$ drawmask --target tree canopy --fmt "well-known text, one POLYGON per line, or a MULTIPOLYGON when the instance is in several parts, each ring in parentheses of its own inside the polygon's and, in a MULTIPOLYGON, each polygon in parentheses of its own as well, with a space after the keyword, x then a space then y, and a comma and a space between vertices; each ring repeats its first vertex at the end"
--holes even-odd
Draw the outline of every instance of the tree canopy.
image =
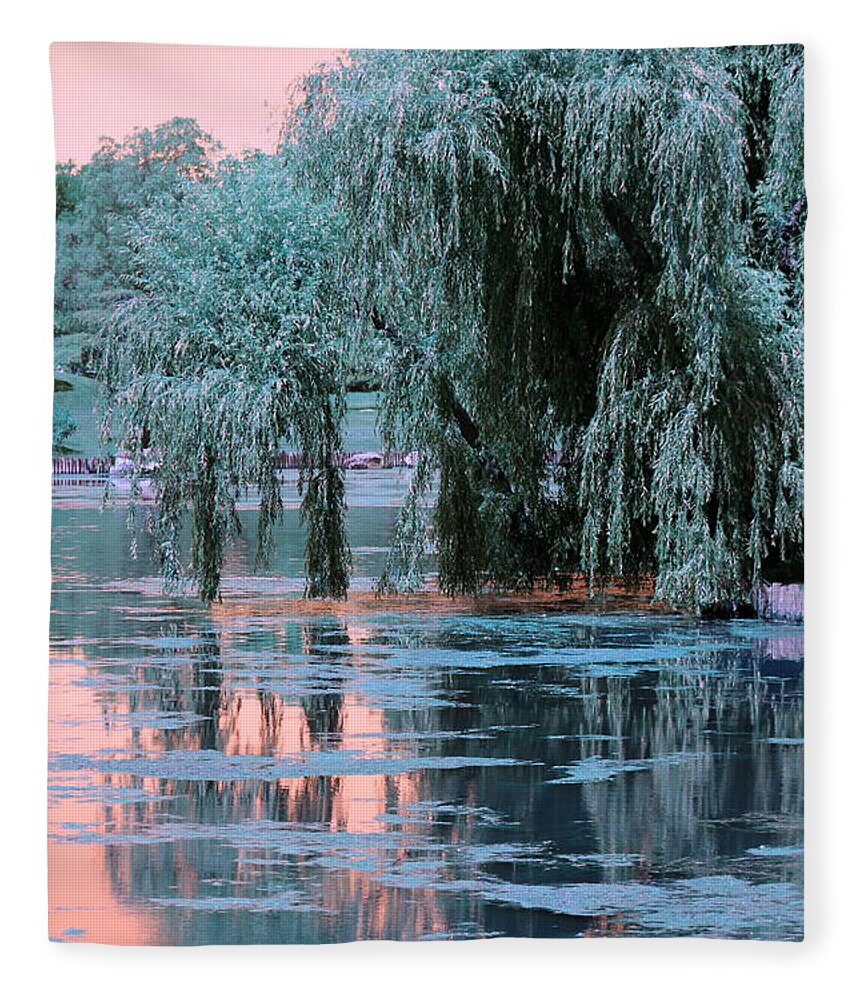
MULTIPOLYGON (((146 436, 162 455, 157 530, 166 578, 180 576, 179 528, 186 511, 192 515, 192 574, 205 600, 217 596, 224 547, 235 529, 235 498, 250 485, 261 491, 261 559, 270 550, 281 501, 274 456, 285 439, 302 451, 309 594, 343 596, 349 582, 342 477, 332 462, 343 412, 345 359, 357 351, 377 359, 382 386, 380 424, 386 447, 416 449, 419 455, 380 587, 404 590, 420 581, 428 544, 436 548, 440 586, 449 594, 560 583, 583 571, 597 588, 609 579, 654 576, 656 595, 676 606, 699 607, 744 599, 772 563, 802 559, 803 381, 803 62, 799 46, 720 49, 358 52, 309 78, 279 155, 214 165, 195 123, 173 122, 162 135, 106 147, 81 179, 83 190, 112 190, 115 177, 136 170, 137 193, 129 210, 121 197, 88 239, 100 264, 85 268, 111 303, 104 373, 114 428, 141 460, 146 436)), ((61 219, 82 194, 65 173, 57 199, 61 219)))
POLYGON ((331 255, 337 220, 330 208, 295 187, 281 161, 260 157, 221 163, 207 183, 187 178, 170 201, 157 201, 142 210, 126 229, 126 293, 110 324, 103 370, 109 401, 106 421, 114 436, 133 452, 138 468, 145 462, 145 444, 158 453, 158 512, 154 528, 165 579, 176 583, 186 576, 180 533, 185 515, 191 515, 190 575, 206 602, 218 597, 224 548, 239 528, 235 502, 249 487, 259 491, 258 561, 266 562, 283 502, 275 459, 284 444, 299 449, 305 458, 298 485, 303 495, 301 513, 308 529, 306 551, 308 595, 344 596, 350 561, 345 540, 342 472, 330 460, 339 446, 343 400, 341 353, 326 303, 334 262, 331 255))
POLYGON ((797 46, 706 50, 362 52, 310 80, 293 135, 309 183, 332 193, 348 224, 342 301, 356 303, 355 332, 388 341, 383 425, 389 444, 404 441, 422 453, 383 586, 412 584, 427 530, 435 532, 441 585, 449 592, 471 592, 485 585, 525 587, 581 569, 597 584, 609 576, 655 575, 657 596, 674 604, 699 607, 748 595, 768 558, 796 558, 802 547, 802 230, 805 213, 802 159, 802 50, 797 46), (439 472, 438 495, 431 501, 434 469, 439 472))
POLYGON ((91 160, 78 168, 72 162, 57 165, 55 304, 55 335, 82 334, 87 345, 94 348, 115 305, 122 299, 126 286, 123 273, 128 225, 148 206, 180 197, 186 179, 203 179, 211 174, 219 145, 192 119, 178 117, 150 129, 139 129, 123 139, 104 138, 91 160))

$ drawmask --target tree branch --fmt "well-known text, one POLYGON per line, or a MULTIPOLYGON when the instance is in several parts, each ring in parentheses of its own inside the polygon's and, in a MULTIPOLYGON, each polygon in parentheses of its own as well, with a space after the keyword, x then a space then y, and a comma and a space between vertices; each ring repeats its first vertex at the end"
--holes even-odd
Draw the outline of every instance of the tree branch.
POLYGON ((603 207, 608 221, 630 257, 638 273, 642 276, 653 275, 658 269, 644 241, 637 231, 632 221, 622 207, 619 199, 612 195, 606 194, 603 199, 603 207))
POLYGON ((805 193, 791 208, 782 226, 779 265, 780 271, 787 277, 791 277, 798 264, 797 256, 794 244, 801 235, 806 220, 807 208, 807 198, 805 193))
MULTIPOLYGON (((487 480, 498 490, 509 495, 514 492, 508 475, 496 458, 481 444, 479 428, 473 419, 456 397, 449 377, 437 367, 436 371, 439 382, 440 398, 444 409, 453 420, 465 442, 473 452, 487 480)), ((418 357, 427 358, 431 355, 428 351, 406 340, 400 331, 388 324, 375 308, 371 309, 370 318, 373 327, 402 349, 408 350, 418 357)))

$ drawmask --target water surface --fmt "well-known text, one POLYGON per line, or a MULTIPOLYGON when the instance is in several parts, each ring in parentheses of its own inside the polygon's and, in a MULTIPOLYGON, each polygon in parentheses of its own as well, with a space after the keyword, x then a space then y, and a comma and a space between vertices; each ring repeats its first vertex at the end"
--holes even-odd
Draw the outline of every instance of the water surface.
MULTIPOLYGON (((300 535, 295 509, 286 511, 285 543, 268 576, 252 575, 253 511, 241 513, 250 535, 229 554, 224 604, 206 610, 194 598, 165 598, 148 559, 143 534, 138 560, 130 559, 123 506, 100 512, 97 489, 66 486, 55 491, 49 782, 50 929, 58 940, 164 944, 330 942, 377 938, 412 939, 494 936, 675 935, 796 939, 802 935, 803 801, 802 628, 757 622, 705 623, 686 617, 590 608, 491 610, 426 602, 394 605, 349 602, 317 612, 272 597, 301 584, 300 535)), ((350 533, 360 580, 379 572, 403 486, 390 472, 350 474, 350 533)))

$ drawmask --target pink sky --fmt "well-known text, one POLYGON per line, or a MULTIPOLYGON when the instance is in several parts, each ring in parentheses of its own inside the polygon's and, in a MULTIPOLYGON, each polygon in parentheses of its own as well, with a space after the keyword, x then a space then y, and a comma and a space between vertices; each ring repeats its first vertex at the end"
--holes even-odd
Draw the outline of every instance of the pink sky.
POLYGON ((234 154, 250 148, 274 151, 282 109, 295 82, 318 63, 335 58, 337 50, 146 44, 57 42, 50 46, 56 155, 57 161, 86 162, 97 148, 101 136, 123 137, 138 127, 150 127, 176 116, 192 117, 234 154))

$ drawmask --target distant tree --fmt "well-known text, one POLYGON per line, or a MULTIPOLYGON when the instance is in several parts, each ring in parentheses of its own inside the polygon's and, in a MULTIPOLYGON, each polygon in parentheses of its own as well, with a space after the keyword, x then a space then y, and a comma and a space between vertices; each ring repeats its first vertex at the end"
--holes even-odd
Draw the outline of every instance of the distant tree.
POLYGON ((77 206, 80 199, 80 177, 72 160, 56 164, 56 217, 73 212, 77 206))
POLYGON ((55 293, 55 334, 80 333, 89 344, 95 347, 101 326, 125 291, 123 269, 129 266, 126 244, 127 228, 144 208, 181 197, 187 179, 202 180, 211 175, 218 144, 191 119, 175 118, 152 129, 139 129, 121 141, 106 137, 90 161, 78 169, 72 163, 58 164, 55 293))
POLYGON ((592 51, 377 51, 352 53, 345 63, 308 79, 305 100, 290 134, 308 180, 333 197, 346 218, 348 262, 339 296, 350 335, 387 346, 382 425, 388 445, 404 443, 421 451, 382 586, 407 587, 417 582, 428 532, 435 531, 441 584, 447 592, 472 592, 484 586, 526 587, 584 569, 596 586, 609 577, 655 574, 657 597, 692 608, 747 598, 768 560, 798 558, 802 552, 802 241, 805 211, 802 152, 803 64, 799 46, 761 48, 592 51))
POLYGON ((339 429, 344 405, 342 353, 326 303, 337 262, 333 256, 338 224, 330 205, 313 199, 293 183, 281 159, 259 157, 220 163, 209 183, 177 179, 172 198, 157 198, 135 212, 124 228, 130 264, 106 335, 103 373, 108 397, 106 427, 143 465, 145 444, 154 449, 158 460, 155 532, 162 569, 169 584, 190 577, 206 602, 218 598, 224 548, 237 530, 236 499, 250 487, 260 491, 258 558, 264 563, 272 548, 283 499, 275 460, 284 443, 305 455, 298 488, 303 494, 301 513, 306 529, 307 594, 340 597, 346 593, 349 568, 342 473, 330 460, 341 444, 339 429), (188 514, 192 532, 189 565, 180 543, 180 529, 188 514))
POLYGON ((66 443, 68 440, 77 429, 77 424, 74 420, 66 407, 55 403, 53 414, 53 450, 56 452, 61 452, 67 449, 66 443))

